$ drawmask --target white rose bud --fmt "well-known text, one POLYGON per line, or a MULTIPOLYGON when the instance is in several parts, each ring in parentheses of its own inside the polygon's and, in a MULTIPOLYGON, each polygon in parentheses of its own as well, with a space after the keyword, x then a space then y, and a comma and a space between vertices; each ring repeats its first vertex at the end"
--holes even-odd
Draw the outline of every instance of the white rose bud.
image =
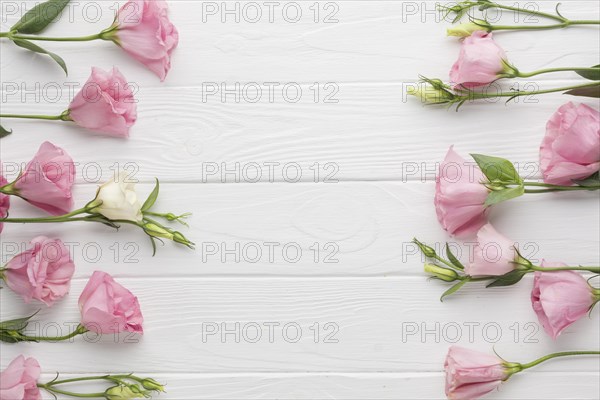
POLYGON ((137 222, 141 222, 143 218, 141 207, 142 207, 135 190, 135 184, 127 181, 128 174, 125 172, 121 172, 115 181, 110 181, 102 185, 98 190, 95 200, 90 205, 99 204, 90 211, 102 215, 111 220, 127 220, 137 222))

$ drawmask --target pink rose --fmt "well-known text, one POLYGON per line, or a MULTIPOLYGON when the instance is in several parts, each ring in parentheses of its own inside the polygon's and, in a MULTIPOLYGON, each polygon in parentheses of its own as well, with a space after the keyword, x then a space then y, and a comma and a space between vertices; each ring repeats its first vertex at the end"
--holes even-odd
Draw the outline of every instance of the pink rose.
POLYGON ((56 146, 49 142, 45 142, 40 147, 38 152, 28 164, 20 177, 11 185, 17 195, 37 207, 44 210, 53 215, 62 215, 67 213, 73 208, 73 200, 71 190, 75 180, 75 166, 71 157, 61 148, 56 146))
POLYGON ((12 361, 5 370, 0 373, 0 400, 41 400, 42 396, 37 385, 37 380, 40 378, 41 370, 39 363, 33 358, 26 358, 22 355, 12 361))
MULTIPOLYGON (((589 284, 579 273, 572 271, 542 272, 537 271, 534 278, 534 285, 531 295, 532 306, 546 332, 555 340, 564 329, 586 315, 596 299, 589 284)), ((543 260, 542 267, 562 267, 567 265, 562 263, 548 263, 543 260)))
POLYGON ((58 239, 50 239, 42 236, 31 240, 32 248, 14 257, 6 264, 5 279, 8 286, 17 293, 28 303, 33 299, 39 300, 49 306, 66 295, 69 291, 70 283, 75 267, 68 250, 62 241, 58 239))
POLYGON ((445 159, 440 166, 436 186, 436 192, 434 201, 438 219, 443 228, 452 234, 463 237, 471 235, 478 231, 487 222, 485 202, 489 192, 481 182, 485 181, 485 177, 479 168, 468 163, 450 147, 445 159))
POLYGON ((517 257, 515 249, 515 243, 499 233, 495 229, 492 225, 488 223, 481 228, 477 233, 477 244, 475 247, 473 261, 465 267, 465 272, 471 276, 500 276, 514 270, 514 262, 517 257))
POLYGON ((453 346, 449 349, 445 363, 446 379, 446 394, 449 399, 464 399, 473 400, 481 397, 497 388, 500 384, 510 376, 501 359, 495 356, 475 351, 457 346, 453 346))
POLYGON ((114 36, 113 40, 135 59, 144 64, 163 81, 171 67, 171 54, 178 45, 179 37, 178 31, 168 18, 168 4, 162 0, 129 0, 118 12, 114 24, 110 29, 117 29, 109 37, 114 36))
POLYGON ((126 331, 131 332, 143 333, 142 322, 143 324, 143 318, 138 300, 131 292, 119 284, 115 282, 111 276, 103 272, 95 271, 83 291, 79 299, 79 306, 82 316, 81 324, 88 330, 101 334, 117 333, 126 331))
POLYGON ((69 107, 69 117, 79 126, 114 137, 128 137, 130 128, 134 125, 137 119, 137 106, 131 86, 115 66, 110 73, 94 66, 90 77, 82 89, 75 97, 69 107))
POLYGON ((540 148, 540 163, 545 182, 558 185, 573 185, 572 181, 587 178, 600 170, 600 112, 583 104, 576 105, 570 102, 560 107, 549 120, 546 126, 546 133, 540 148))
POLYGON ((505 62, 507 58, 504 50, 492 39, 492 34, 481 30, 477 30, 463 40, 458 60, 454 64, 450 72, 450 80, 455 84, 454 88, 472 88, 489 84, 499 78, 501 74, 508 72, 510 69, 505 62))
MULTIPOLYGON (((8 216, 8 211, 10 207, 10 196, 6 194, 2 193, 0 193, 0 219, 5 218, 8 216)), ((2 187, 8 184, 8 182, 5 178, 4 176, 0 175, 0 187, 2 187)), ((2 232, 4 224, 0 222, 0 233, 2 232)))

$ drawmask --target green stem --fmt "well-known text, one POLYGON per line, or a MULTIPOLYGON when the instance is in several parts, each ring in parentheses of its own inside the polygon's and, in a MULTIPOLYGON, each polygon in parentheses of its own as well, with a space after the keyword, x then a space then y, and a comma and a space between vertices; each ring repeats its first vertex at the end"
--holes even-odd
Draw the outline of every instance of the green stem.
POLYGON ((103 39, 102 33, 87 36, 77 37, 46 37, 31 35, 26 35, 14 34, 10 32, 4 32, 0 33, 0 37, 7 37, 13 39, 17 39, 33 41, 43 41, 66 42, 84 42, 96 40, 103 39))
POLYGON ((56 394, 60 394, 72 397, 85 398, 105 398, 105 393, 87 393, 89 394, 71 392, 55 388, 53 386, 49 386, 45 384, 39 384, 38 382, 37 386, 51 393, 56 394))
POLYGON ((68 340, 89 331, 80 324, 74 331, 66 335, 62 336, 55 337, 33 336, 23 335, 18 332, 18 339, 21 339, 21 341, 31 341, 38 342, 42 341, 55 342, 68 340))
POLYGON ((533 361, 525 364, 521 364, 521 368, 524 370, 538 365, 539 364, 554 358, 569 356, 590 355, 600 355, 600 351, 568 351, 566 352, 559 352, 550 354, 533 361))
POLYGON ((112 382, 116 380, 123 379, 131 378, 133 375, 105 375, 101 376, 94 376, 74 378, 59 380, 52 381, 44 385, 47 386, 52 386, 64 384, 80 382, 84 381, 103 380, 107 380, 112 382))
POLYGON ((0 118, 8 118, 29 119, 46 120, 50 120, 55 121, 64 120, 64 116, 62 115, 53 116, 45 115, 31 115, 9 114, 0 114, 0 118))
POLYGON ((591 266, 585 267, 587 266, 571 267, 573 266, 557 267, 548 267, 534 266, 530 266, 530 269, 534 271, 546 272, 565 271, 586 271, 591 272, 596 274, 600 274, 600 267, 591 266))
POLYGON ((548 94, 549 93, 562 92, 574 89, 593 87, 600 87, 600 82, 593 82, 584 84, 550 89, 535 91, 520 91, 504 93, 497 93, 492 95, 485 93, 478 93, 466 90, 457 90, 460 96, 461 96, 467 100, 470 99, 474 100, 479 99, 502 97, 516 97, 530 95, 548 94))
POLYGON ((548 25, 528 25, 524 26, 520 25, 491 25, 487 26, 488 31, 511 30, 519 31, 520 30, 524 31, 537 30, 546 30, 564 28, 574 25, 600 25, 600 21, 592 20, 565 20, 567 21, 558 24, 548 25))
POLYGON ((526 73, 522 72, 517 72, 516 77, 525 78, 531 77, 547 73, 560 72, 598 72, 600 68, 585 68, 563 67, 558 68, 552 68, 542 69, 526 73))
POLYGON ((557 15, 551 14, 545 12, 529 10, 523 9, 516 7, 507 6, 496 3, 494 3, 495 8, 507 10, 512 11, 519 13, 525 13, 531 15, 535 15, 562 22, 566 22, 566 19, 557 15))
POLYGON ((88 208, 85 207, 61 216, 50 217, 32 218, 10 218, 0 219, 0 222, 5 223, 49 223, 66 222, 79 221, 86 220, 87 217, 79 218, 71 218, 88 212, 88 208))

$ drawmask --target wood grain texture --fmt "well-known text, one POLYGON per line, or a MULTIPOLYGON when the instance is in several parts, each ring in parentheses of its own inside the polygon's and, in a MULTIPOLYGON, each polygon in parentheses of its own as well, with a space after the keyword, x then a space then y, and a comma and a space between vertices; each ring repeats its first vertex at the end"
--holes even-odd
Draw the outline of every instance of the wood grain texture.
MULTIPOLYGON (((77 44, 49 43, 45 46, 64 57, 71 71, 67 78, 49 61, 0 40, 0 112, 61 113, 94 66, 109 68, 115 64, 137 87, 139 119, 127 142, 96 136, 66 124, 1 121, 16 133, 0 142, 3 173, 13 178, 45 139, 64 147, 78 163, 76 205, 83 205, 93 197, 97 184, 111 177, 116 168, 127 168, 140 183, 138 192, 147 196, 155 176, 161 179, 161 195, 156 210, 194 213, 182 231, 198 244, 195 252, 166 243, 154 258, 144 233, 125 227, 119 232, 95 225, 6 225, 0 240, 1 265, 39 234, 61 238, 71 246, 77 268, 70 297, 35 317, 48 332, 79 320, 76 300, 91 273, 99 268, 112 274, 140 298, 146 322, 143 338, 104 337, 102 343, 0 344, 0 368, 22 353, 38 358, 49 380, 55 371, 70 374, 135 371, 167 383, 169 392, 158 399, 439 399, 443 397, 443 357, 452 343, 492 352, 492 348, 511 361, 528 361, 549 352, 600 347, 598 311, 569 328, 555 343, 541 330, 530 305, 531 278, 512 288, 489 291, 476 284, 442 304, 438 300, 446 285, 428 281, 422 272, 423 260, 410 242, 415 236, 439 248, 449 240, 467 261, 470 243, 449 238, 437 224, 433 203, 435 168, 451 144, 464 155, 476 152, 511 158, 525 177, 539 179, 538 149, 549 116, 571 97, 552 95, 509 104, 470 104, 458 112, 424 107, 405 93, 420 75, 445 78, 459 50, 459 42, 444 36, 447 25, 433 14, 434 3, 387 0, 318 2, 319 20, 314 23, 314 1, 297 1, 304 15, 296 24, 285 21, 278 7, 273 24, 266 17, 257 23, 221 19, 222 6, 244 8, 253 2, 169 0, 171 15, 182 37, 165 84, 110 43, 77 44), (283 86, 303 90, 297 103, 283 96, 283 86), (239 102, 220 88, 232 89, 239 83, 239 102), (221 337, 223 329, 235 329, 239 326, 239 344, 233 332, 221 337), (337 23, 322 22, 332 9, 337 23), (276 85, 273 101, 265 84, 276 85), (254 101, 257 86, 263 90, 261 100, 254 101), (274 326, 274 341, 269 340, 269 326, 274 326), (217 15, 206 12, 216 3, 217 15), (258 326, 262 338, 253 343, 258 326), (297 326, 303 334, 293 341, 297 326)), ((530 258, 594 265, 600 263, 600 210, 597 193, 530 195, 495 207, 490 217, 496 228, 519 244, 530 258)), ((546 67, 596 65, 600 40, 596 28, 585 27, 531 34, 495 33, 513 63, 525 71, 546 67)), ((514 378, 490 395, 490 399, 598 399, 600 367, 596 358, 548 363, 514 378)), ((95 33, 111 24, 115 2, 73 1, 72 13, 46 31, 53 36, 95 33)), ((38 304, 25 305, 8 288, 0 291, 1 320, 37 311, 38 304)), ((575 74, 563 73, 520 82, 518 88, 544 88, 576 83, 575 74)), ((589 0, 564 3, 562 12, 572 18, 591 18, 599 12, 598 2, 589 0)), ((2 1, 0 29, 5 31, 18 17, 2 1)), ((15 198, 11 216, 43 215, 15 198)), ((554 1, 535 2, 542 10, 553 11, 554 1)), ((17 6, 30 7, 33 1, 18 2, 17 6)), ((598 101, 582 100, 597 109, 598 101)))

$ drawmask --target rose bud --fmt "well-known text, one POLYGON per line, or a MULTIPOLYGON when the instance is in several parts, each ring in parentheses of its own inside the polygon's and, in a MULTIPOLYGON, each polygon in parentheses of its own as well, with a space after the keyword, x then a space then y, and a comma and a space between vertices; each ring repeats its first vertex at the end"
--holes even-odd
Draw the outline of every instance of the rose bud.
POLYGON ((492 33, 488 33, 484 31, 477 30, 463 40, 458 60, 454 64, 450 72, 450 79, 454 84, 454 89, 466 88, 468 89, 489 84, 499 78, 504 74, 514 74, 514 69, 508 65, 505 51, 492 39, 492 33))
POLYGON ((109 72, 94 67, 90 77, 82 89, 75 97, 69 106, 68 117, 78 125, 85 128, 114 137, 128 137, 130 128, 134 125, 137 119, 137 107, 132 88, 116 67, 109 72))
POLYGON ((518 259, 518 255, 515 249, 515 242, 498 233, 492 225, 488 223, 481 228, 477 233, 477 243, 475 247, 473 261, 465 267, 465 272, 471 276, 500 276, 514 270, 515 266, 514 262, 518 259))
POLYGON ((553 115, 546 125, 546 133, 540 148, 540 164, 545 183, 559 185, 572 185, 574 180, 579 180, 589 177, 600 170, 600 113, 596 110, 583 104, 576 104, 569 102, 560 107, 553 115))
POLYGON ((41 236, 31 240, 32 248, 14 257, 7 263, 3 274, 7 285, 28 303, 33 299, 39 300, 49 306, 66 295, 69 291, 71 279, 74 273, 75 267, 68 250, 60 239, 51 239, 41 236))
POLYGON ((62 215, 67 213, 73 208, 73 200, 71 190, 75 180, 75 166, 71 157, 61 148, 56 146, 49 142, 45 142, 40 147, 38 152, 26 166, 19 178, 8 186, 11 193, 24 199, 33 205, 53 215, 62 215))
POLYGON ((477 31, 481 31, 485 32, 489 31, 489 25, 486 21, 482 20, 474 20, 473 22, 463 23, 462 24, 454 25, 447 29, 447 36, 467 37, 473 35, 471 34, 477 31))
POLYGON ((90 331, 100 334, 106 334, 124 332, 134 332, 142 334, 143 330, 142 326, 143 318, 138 300, 130 291, 119 284, 107 273, 95 271, 83 291, 79 299, 79 306, 82 317, 81 325, 90 331))
MULTIPOLYGON (((563 330, 586 315, 590 309, 600 298, 600 291, 591 287, 583 276, 573 271, 559 271, 555 272, 535 272, 534 285, 531 295, 532 306, 545 331, 555 340, 563 330)), ((543 261, 541 267, 563 267, 567 264, 559 263, 550 263, 543 261)))
POLYGON ((119 9, 112 26, 104 32, 103 37, 107 39, 112 40, 134 58, 145 65, 163 81, 171 67, 171 56, 179 41, 178 31, 168 18, 168 4, 162 0, 130 0, 119 9))
POLYGON ((4 371, 0 372, 0 399, 5 400, 41 400, 42 396, 37 386, 37 382, 41 373, 41 368, 38 362, 33 358, 26 358, 22 355, 12 361, 4 371))
POLYGON ((121 172, 115 179, 104 184, 98 189, 95 200, 90 203, 90 206, 98 205, 89 212, 100 214, 111 220, 124 220, 136 222, 141 222, 143 218, 141 208, 142 206, 135 190, 135 183, 131 182, 127 182, 129 175, 125 172, 121 172))
POLYGON ((445 159, 440 166, 436 184, 436 191, 434 201, 438 220, 445 230, 454 235, 464 237, 475 234, 487 222, 485 202, 489 191, 481 182, 485 181, 485 177, 479 168, 468 163, 450 147, 445 159))
POLYGON ((499 357, 484 353, 479 352, 457 346, 452 346, 449 350, 445 361, 446 383, 445 387, 446 395, 449 399, 476 399, 481 397, 499 387, 501 383, 509 377, 510 373, 504 363, 499 357))
MULTIPOLYGON (((5 218, 8 216, 8 211, 10 207, 10 196, 1 192, 0 193, 0 219, 5 218)), ((8 184, 8 181, 3 177, 5 176, 0 175, 0 189, 8 184)), ((0 233, 2 232, 4 224, 0 222, 0 233)))

